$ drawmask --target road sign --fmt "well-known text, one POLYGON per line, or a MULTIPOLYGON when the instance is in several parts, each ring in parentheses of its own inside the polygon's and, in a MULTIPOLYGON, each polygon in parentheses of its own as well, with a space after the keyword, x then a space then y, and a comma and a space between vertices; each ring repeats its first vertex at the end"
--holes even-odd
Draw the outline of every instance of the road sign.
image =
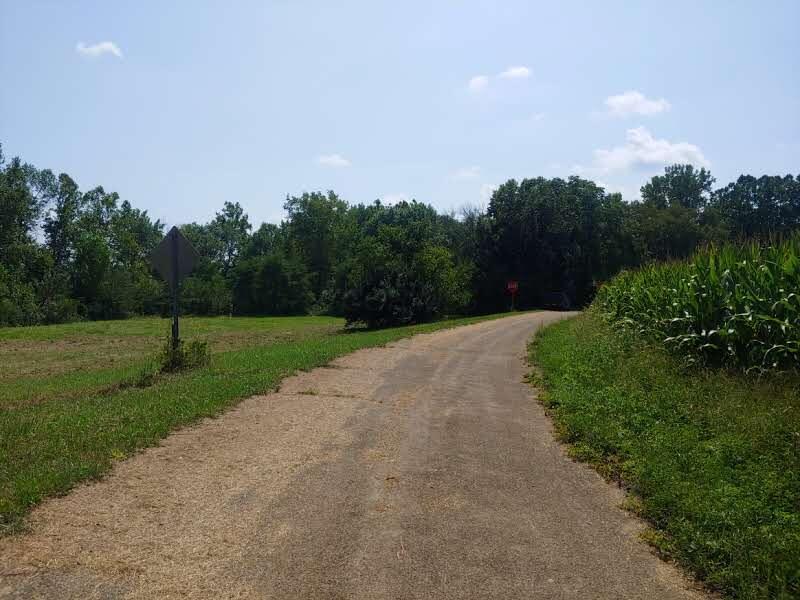
POLYGON ((155 249, 151 255, 151 263, 155 270, 174 288, 186 276, 191 272, 200 257, 189 241, 180 231, 177 227, 173 227, 155 249))
POLYGON ((515 308, 515 297, 519 289, 519 285, 518 281, 514 280, 508 280, 506 288, 507 292, 510 293, 512 298, 511 303, 511 310, 513 311, 515 308))
POLYGON ((173 227, 155 249, 151 255, 150 261, 153 267, 170 285, 172 293, 172 339, 173 349, 177 348, 179 344, 178 298, 179 286, 180 281, 190 273, 198 261, 200 257, 189 241, 180 231, 177 227, 173 227))

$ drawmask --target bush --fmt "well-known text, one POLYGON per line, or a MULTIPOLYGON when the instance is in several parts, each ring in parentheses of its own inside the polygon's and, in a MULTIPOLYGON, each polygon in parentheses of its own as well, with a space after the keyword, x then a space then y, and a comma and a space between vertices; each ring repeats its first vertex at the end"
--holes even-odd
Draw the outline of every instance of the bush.
POLYGON ((395 272, 368 279, 361 285, 347 291, 344 296, 344 316, 349 324, 360 322, 364 323, 369 327, 383 327, 427 322, 439 314, 440 307, 436 302, 432 284, 418 280, 404 272, 395 272))
POLYGON ((207 340, 193 340, 187 343, 180 339, 175 345, 171 333, 167 338, 158 360, 159 368, 159 372, 173 372, 186 370, 202 366, 208 363, 210 357, 207 340))
POLYGON ((431 282, 436 306, 446 314, 462 313, 466 311, 472 300, 472 294, 470 290, 470 281, 472 277, 472 267, 464 264, 457 264, 452 252, 446 248, 439 246, 426 246, 418 255, 415 261, 414 270, 418 277, 427 282, 431 282))
POLYGON ((472 275, 470 268, 457 262, 452 252, 443 246, 424 244, 419 248, 405 248, 397 239, 403 237, 402 231, 386 228, 381 231, 383 239, 363 241, 355 258, 347 266, 349 271, 344 281, 345 290, 342 296, 342 312, 349 324, 360 322, 372 327, 382 327, 426 322, 441 316, 465 311, 472 299, 468 284, 472 275))
POLYGON ((31 284, 21 282, 12 276, 4 266, 0 264, 0 326, 31 325, 36 324, 41 320, 42 316, 36 301, 35 290, 31 284))
POLYGON ((52 324, 70 322, 82 320, 82 312, 85 312, 85 307, 77 300, 63 295, 59 295, 47 301, 43 306, 41 313, 41 322, 45 324, 52 324))

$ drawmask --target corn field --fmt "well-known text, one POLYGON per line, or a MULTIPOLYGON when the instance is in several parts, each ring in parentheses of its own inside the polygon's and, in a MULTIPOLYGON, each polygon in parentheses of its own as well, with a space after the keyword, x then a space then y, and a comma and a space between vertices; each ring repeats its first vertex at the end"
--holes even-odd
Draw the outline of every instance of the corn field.
POLYGON ((769 370, 800 370, 800 233, 788 239, 767 244, 754 242, 703 249, 687 261, 649 265, 640 269, 621 273, 598 292, 595 304, 616 323, 633 329, 643 336, 662 342, 672 351, 691 363, 727 366, 754 372, 769 370))

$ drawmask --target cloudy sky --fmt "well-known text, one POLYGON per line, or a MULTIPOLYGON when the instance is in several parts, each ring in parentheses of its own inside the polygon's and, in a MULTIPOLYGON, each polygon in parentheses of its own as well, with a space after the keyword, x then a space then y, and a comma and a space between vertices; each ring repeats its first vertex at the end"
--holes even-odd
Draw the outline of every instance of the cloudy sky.
POLYGON ((688 162, 708 167, 722 184, 742 173, 800 174, 800 2, 471 2, 389 1, 83 2, 0 1, 0 138, 5 154, 73 175, 84 190, 100 184, 170 224, 210 218, 225 200, 240 201, 254 222, 281 220, 285 194, 332 189, 351 202, 415 198, 445 210, 485 203, 494 186, 510 178, 580 174, 634 199, 642 182, 671 162, 688 162))

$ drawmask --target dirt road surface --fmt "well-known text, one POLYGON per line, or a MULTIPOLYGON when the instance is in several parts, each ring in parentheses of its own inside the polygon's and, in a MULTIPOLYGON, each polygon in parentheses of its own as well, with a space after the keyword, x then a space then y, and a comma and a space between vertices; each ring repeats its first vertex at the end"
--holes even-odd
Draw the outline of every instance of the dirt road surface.
POLYGON ((161 444, 117 465, 109 477, 44 504, 32 513, 30 534, 0 540, 0 598, 411 598, 700 598, 673 568, 655 557, 636 536, 642 525, 618 507, 623 495, 588 468, 567 459, 530 387, 524 383, 526 343, 538 327, 568 315, 542 311, 410 338, 383 348, 359 351, 322 368, 285 380, 279 392, 249 399, 219 418, 173 434, 161 444))

